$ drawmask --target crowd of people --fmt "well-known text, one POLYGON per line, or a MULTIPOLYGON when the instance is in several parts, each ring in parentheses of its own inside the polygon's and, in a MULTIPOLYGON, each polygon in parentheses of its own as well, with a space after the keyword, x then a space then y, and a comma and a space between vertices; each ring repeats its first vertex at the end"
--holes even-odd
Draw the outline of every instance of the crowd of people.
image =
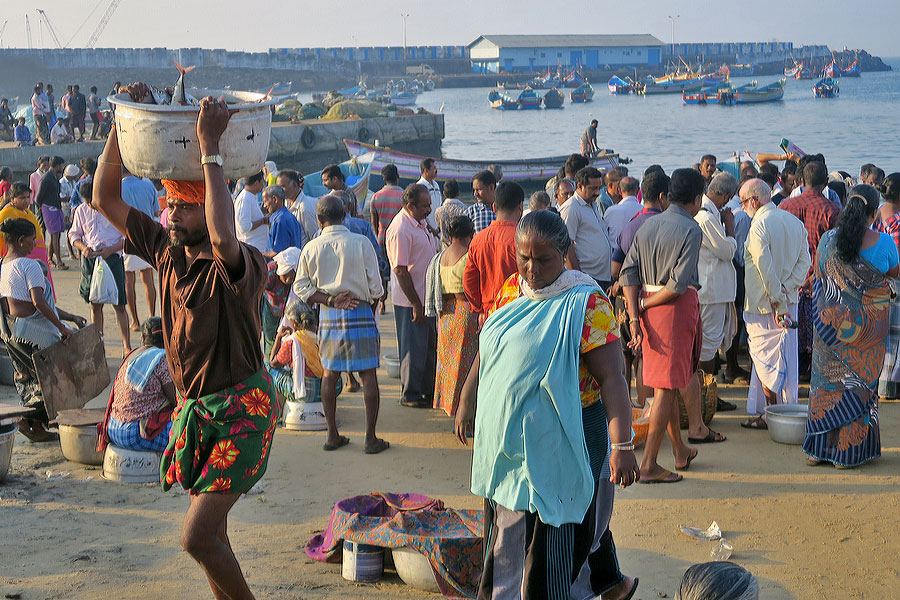
MULTIPOLYGON (((263 475, 275 426, 286 401, 322 402, 327 427, 323 450, 336 451, 351 442, 338 431, 337 395, 362 388, 366 422, 364 453, 378 454, 391 446, 375 434, 379 413, 380 317, 390 296, 399 350, 402 407, 439 409, 454 419, 454 433, 464 446, 473 438, 472 492, 484 498, 486 558, 478 597, 489 598, 519 588, 525 598, 632 597, 639 581, 620 572, 610 526, 615 485, 680 482, 699 455, 697 445, 727 442, 703 417, 701 390, 707 376, 749 384, 745 428, 767 429, 766 406, 798 401, 800 381, 812 381, 805 452, 809 463, 854 467, 880 456, 878 398, 900 397, 900 307, 892 290, 900 271, 900 176, 864 164, 858 177, 827 170, 823 156, 761 155, 734 171, 708 154, 694 167, 667 172, 656 164, 636 178, 623 166, 602 173, 582 154, 572 154, 554 178, 530 197, 497 168, 476 173, 471 182, 474 204, 460 201, 460 181, 439 182, 435 160, 423 160, 420 181, 401 187, 397 167, 389 163, 365 214, 338 164, 324 167, 321 179, 330 192, 321 198, 305 195, 303 174, 268 163, 263 171, 232 183, 223 178, 216 144, 230 117, 224 103, 203 99, 198 134, 203 150, 204 182, 148 181, 129 174, 121 163, 114 128, 101 158, 67 166, 60 157, 43 157, 29 182, 12 182, 9 169, 0 169, 0 231, 5 235, 0 287, 22 402, 40 409, 40 392, 28 363, 34 352, 72 333, 63 320, 82 326, 86 320, 56 307, 50 269, 65 269, 61 239, 82 268, 81 294, 102 331, 103 306, 89 294, 96 261, 103 260, 119 291, 113 304, 125 354, 102 427, 101 442, 163 453, 163 487, 179 484, 193 494, 182 543, 204 568, 215 590, 249 591, 225 534, 224 518, 236 499, 263 475), (649 413, 649 428, 640 464, 634 455, 633 407, 649 413), (135 300, 137 272, 144 284, 151 317, 140 321, 135 300), (666 434, 672 442, 673 470, 660 465, 659 449, 666 434), (132 351, 129 330, 141 331, 141 345, 132 351), (751 361, 748 371, 738 363, 745 345, 751 361), (683 409, 688 423, 686 443, 679 428, 683 409)), ((731 577, 750 598, 757 587, 751 576, 719 566, 692 575, 731 577)), ((31 438, 46 439, 46 415, 36 412, 23 425, 31 438)), ((736 406, 718 399, 716 410, 736 410, 736 406)))
MULTIPOLYGON (((38 145, 60 144, 85 141, 85 135, 89 135, 90 140, 104 139, 108 134, 114 107, 102 110, 103 98, 98 95, 98 87, 91 86, 88 94, 83 93, 78 84, 67 85, 65 93, 57 100, 53 85, 37 82, 33 89, 30 104, 33 126, 29 128, 26 116, 15 117, 10 106, 8 97, 0 99, 0 141, 15 141, 19 147, 38 145), (90 131, 87 123, 90 119, 90 131)), ((110 93, 116 94, 120 85, 117 81, 110 93)))

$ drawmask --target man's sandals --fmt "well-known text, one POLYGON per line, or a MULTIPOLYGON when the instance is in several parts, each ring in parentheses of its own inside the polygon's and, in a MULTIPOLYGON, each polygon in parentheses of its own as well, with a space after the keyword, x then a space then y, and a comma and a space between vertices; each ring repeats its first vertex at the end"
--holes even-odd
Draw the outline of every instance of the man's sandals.
POLYGON ((768 428, 767 424, 765 420, 762 416, 757 416, 741 423, 741 427, 749 429, 762 430, 767 430, 768 428))
POLYGON ((696 438, 688 437, 688 442, 694 444, 699 444, 718 443, 726 441, 726 437, 714 431, 710 428, 708 428, 708 433, 705 437, 701 438, 696 438))

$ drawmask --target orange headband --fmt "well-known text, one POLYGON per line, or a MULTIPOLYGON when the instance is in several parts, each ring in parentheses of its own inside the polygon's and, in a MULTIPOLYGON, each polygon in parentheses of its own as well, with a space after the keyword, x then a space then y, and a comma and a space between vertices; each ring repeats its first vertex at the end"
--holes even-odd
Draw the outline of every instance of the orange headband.
POLYGON ((172 180, 163 179, 161 182, 167 193, 167 198, 175 200, 180 200, 187 203, 198 204, 205 204, 205 185, 204 181, 194 181, 172 180))

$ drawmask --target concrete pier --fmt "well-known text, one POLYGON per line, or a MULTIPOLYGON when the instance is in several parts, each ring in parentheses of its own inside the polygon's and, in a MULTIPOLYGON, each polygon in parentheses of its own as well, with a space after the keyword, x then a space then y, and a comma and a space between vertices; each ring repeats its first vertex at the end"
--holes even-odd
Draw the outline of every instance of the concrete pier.
MULTIPOLYGON (((381 144, 403 151, 437 157, 441 157, 441 143, 445 132, 443 114, 425 114, 372 119, 358 119, 339 121, 310 120, 297 123, 273 123, 268 159, 275 161, 279 168, 294 168, 306 173, 317 171, 327 164, 347 160, 348 156, 342 142, 344 138, 373 143, 376 139, 381 144)), ((17 148, 14 143, 0 143, 0 166, 12 167, 17 180, 27 180, 27 176, 35 170, 40 155, 61 156, 69 163, 77 163, 83 157, 96 158, 102 152, 105 141, 88 142, 17 148)))

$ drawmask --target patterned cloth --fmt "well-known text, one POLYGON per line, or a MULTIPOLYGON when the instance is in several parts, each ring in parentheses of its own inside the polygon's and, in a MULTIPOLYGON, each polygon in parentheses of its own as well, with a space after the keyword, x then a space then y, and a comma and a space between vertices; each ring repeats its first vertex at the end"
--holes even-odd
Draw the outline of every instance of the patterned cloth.
POLYGON ((323 367, 327 370, 343 372, 362 371, 379 367, 379 354, 380 336, 371 306, 367 304, 361 304, 354 309, 348 310, 321 306, 318 338, 320 355, 323 367))
MULTIPOLYGON (((266 367, 271 375, 274 388, 285 397, 286 401, 313 403, 321 402, 321 387, 322 381, 320 378, 312 376, 306 376, 305 381, 306 396, 301 398, 295 397, 293 390, 293 378, 292 373, 288 368, 274 369, 267 362, 266 367)), ((338 378, 336 384, 335 397, 339 396, 342 391, 342 378, 338 378)))
POLYGON ((210 492, 245 493, 265 474, 270 449, 278 416, 271 379, 265 369, 261 369, 240 383, 230 388, 195 399, 187 399, 178 394, 177 405, 172 417, 173 424, 168 443, 161 462, 160 473, 163 489, 168 491, 176 481, 193 495, 210 492))
POLYGON ((387 548, 409 547, 425 555, 429 560, 442 594, 449 598, 474 598, 482 569, 483 552, 482 529, 482 511, 446 509, 441 501, 417 494, 374 493, 344 499, 335 504, 328 527, 306 544, 306 552, 309 557, 321 562, 341 562, 342 540, 347 540, 387 548))
POLYGON ((445 248, 451 244, 451 239, 449 233, 449 224, 453 217, 466 214, 466 206, 457 198, 446 198, 441 206, 435 210, 434 217, 439 229, 441 241, 445 248))
POLYGON ((376 214, 378 220, 377 237, 378 243, 383 247, 385 246, 386 232, 392 221, 396 215, 402 208, 402 197, 403 189, 398 186, 390 186, 386 185, 382 189, 375 193, 370 204, 370 210, 376 214))
POLYGON ((140 421, 120 421, 110 417, 106 430, 110 442, 117 447, 139 451, 162 452, 167 448, 172 422, 168 423, 158 435, 151 439, 146 439, 141 436, 140 421))
POLYGON ((833 232, 826 232, 819 244, 814 286, 816 307, 815 320, 815 336, 807 431, 802 450, 813 458, 844 466, 857 466, 881 456, 876 387, 885 356, 885 343, 890 311, 890 289, 888 279, 861 257, 848 264, 838 257, 833 232))
POLYGON ((434 396, 434 408, 442 409, 449 416, 455 416, 462 389, 478 349, 478 314, 472 311, 467 301, 448 295, 438 321, 437 367, 434 396))
MULTIPOLYGON (((886 343, 886 354, 879 384, 878 393, 882 398, 900 398, 900 295, 896 295, 891 301, 890 318, 886 343)), ((900 214, 896 214, 875 225, 873 229, 890 235, 900 251, 900 214)), ((894 289, 895 293, 900 290, 894 289)))
POLYGON ((132 354, 126 361, 128 363, 125 369, 121 369, 114 382, 114 390, 113 403, 111 409, 111 417, 117 419, 121 422, 139 421, 148 418, 158 411, 166 402, 162 394, 162 386, 173 381, 165 359, 164 350, 154 348, 145 350, 136 357, 132 354), (143 357, 155 359, 154 363, 147 365, 149 368, 139 387, 131 383, 128 376, 134 366, 136 359, 143 357))
POLYGON ((264 298, 273 316, 278 319, 282 318, 291 286, 282 282, 277 273, 277 263, 273 261, 267 264, 267 269, 268 273, 264 290, 264 298))
POLYGON ((473 221, 475 234, 487 228, 497 218, 494 210, 481 202, 476 202, 465 210, 465 214, 473 221))

